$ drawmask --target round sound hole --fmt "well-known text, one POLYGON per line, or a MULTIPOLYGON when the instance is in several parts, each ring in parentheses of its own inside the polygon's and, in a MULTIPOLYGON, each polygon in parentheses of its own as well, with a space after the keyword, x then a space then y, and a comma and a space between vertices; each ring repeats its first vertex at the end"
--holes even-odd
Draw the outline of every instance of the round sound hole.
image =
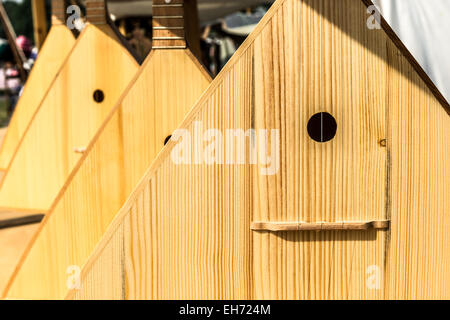
POLYGON ((166 145, 170 140, 172 136, 170 135, 167 137, 166 138, 164 142, 164 145, 166 145))
POLYGON ((102 103, 104 101, 105 97, 104 92, 101 90, 96 90, 93 95, 94 101, 98 103, 102 103))
POLYGON ((314 141, 318 142, 323 143, 327 142, 331 140, 336 136, 337 130, 337 123, 334 117, 330 114, 325 112, 321 112, 316 114, 312 116, 308 123, 307 129, 309 135, 314 141))

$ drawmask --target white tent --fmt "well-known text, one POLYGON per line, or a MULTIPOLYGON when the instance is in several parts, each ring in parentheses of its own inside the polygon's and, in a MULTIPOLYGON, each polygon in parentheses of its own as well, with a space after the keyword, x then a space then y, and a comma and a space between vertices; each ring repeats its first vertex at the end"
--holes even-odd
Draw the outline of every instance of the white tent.
MULTIPOLYGON (((387 21, 446 98, 450 102, 450 43, 449 39, 450 27, 450 0, 373 0, 387 21)), ((221 18, 238 10, 255 5, 274 2, 271 0, 198 0, 200 20, 203 24, 221 18)), ((134 16, 151 15, 152 11, 152 1, 146 0, 108 0, 109 11, 117 18, 121 18, 134 16)))
POLYGON ((419 63, 424 69, 444 96, 450 103, 450 4, 450 0, 374 0, 374 2, 379 8, 383 16, 419 63))
MULTIPOLYGON (((207 23, 242 9, 259 4, 272 3, 274 0, 198 0, 199 15, 201 23, 207 23)), ((152 15, 152 1, 146 0, 108 0, 108 6, 110 13, 118 19, 135 16, 152 15)))

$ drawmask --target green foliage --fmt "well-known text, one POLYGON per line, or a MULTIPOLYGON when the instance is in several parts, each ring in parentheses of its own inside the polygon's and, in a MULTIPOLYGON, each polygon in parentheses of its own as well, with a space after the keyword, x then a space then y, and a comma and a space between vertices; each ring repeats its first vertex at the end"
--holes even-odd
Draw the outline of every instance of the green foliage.
MULTIPOLYGON (((33 20, 32 15, 31 0, 23 0, 19 2, 15 1, 7 0, 3 0, 3 4, 15 31, 18 36, 23 35, 30 39, 34 44, 33 20)), ((48 19, 49 25, 50 23, 51 5, 50 0, 46 0, 47 13, 48 19)), ((0 38, 6 38, 6 36, 0 25, 0 38)))

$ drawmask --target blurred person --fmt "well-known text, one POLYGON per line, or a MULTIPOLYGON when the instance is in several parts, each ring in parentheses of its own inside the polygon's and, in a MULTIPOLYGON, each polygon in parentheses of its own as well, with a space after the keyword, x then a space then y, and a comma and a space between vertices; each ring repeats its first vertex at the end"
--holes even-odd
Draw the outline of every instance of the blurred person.
POLYGON ((152 49, 152 42, 146 35, 145 29, 142 28, 138 25, 137 24, 132 32, 132 36, 129 42, 135 51, 138 56, 142 59, 144 59, 152 49))
POLYGON ((12 115, 19 98, 22 87, 22 83, 20 78, 20 74, 14 64, 8 61, 4 64, 5 85, 7 93, 8 93, 9 101, 8 111, 9 115, 12 115))
MULTIPOLYGON (((10 63, 5 64, 5 73, 7 81, 7 86, 9 91, 10 97, 10 104, 8 109, 10 116, 14 112, 15 108, 20 97, 22 95, 25 84, 21 80, 19 71, 10 63)), ((17 46, 22 49, 26 59, 27 59, 23 66, 29 73, 32 68, 37 57, 37 48, 33 47, 30 40, 24 36, 19 36, 16 40, 17 46)))

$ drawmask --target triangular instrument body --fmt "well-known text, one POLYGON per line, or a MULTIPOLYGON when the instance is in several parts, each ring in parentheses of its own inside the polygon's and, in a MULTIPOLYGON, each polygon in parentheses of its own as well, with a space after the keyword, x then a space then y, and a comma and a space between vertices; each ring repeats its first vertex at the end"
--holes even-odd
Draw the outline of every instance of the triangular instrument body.
POLYGON ((49 89, 14 155, 1 185, 0 194, 0 207, 18 210, 35 210, 47 212, 86 148, 137 71, 139 65, 120 42, 116 34, 109 25, 96 25, 88 23, 49 89))
POLYGON ((11 295, 23 298, 64 298, 66 291, 66 270, 61 270, 60 265, 83 265, 102 237, 116 214, 134 189, 173 131, 182 120, 210 83, 211 78, 189 50, 153 50, 136 77, 118 103, 80 160, 76 168, 52 207, 45 222, 16 275, 10 291, 11 295), (45 286, 42 282, 43 278, 33 276, 38 269, 45 274, 52 274, 51 278, 45 280, 45 286))

